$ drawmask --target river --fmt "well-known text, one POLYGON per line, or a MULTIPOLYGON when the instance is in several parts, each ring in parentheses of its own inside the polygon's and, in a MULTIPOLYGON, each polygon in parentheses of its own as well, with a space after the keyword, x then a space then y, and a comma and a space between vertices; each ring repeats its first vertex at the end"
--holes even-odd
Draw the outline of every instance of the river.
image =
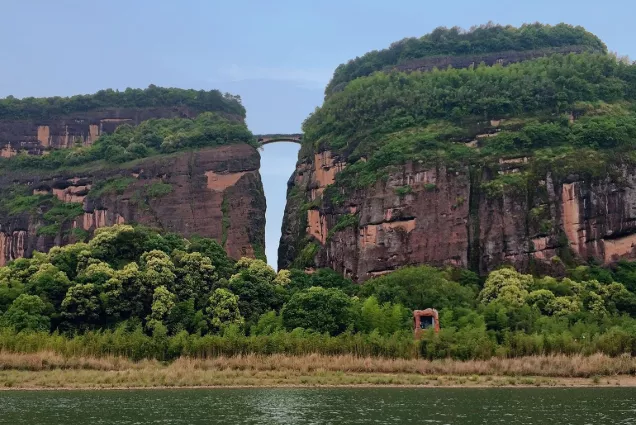
POLYGON ((636 424, 636 388, 595 388, 553 389, 539 388, 473 389, 410 389, 388 388, 358 389, 282 389, 145 390, 139 391, 14 391, 0 392, 0 424, 63 424, 74 425, 93 424, 362 424, 560 424, 636 424))

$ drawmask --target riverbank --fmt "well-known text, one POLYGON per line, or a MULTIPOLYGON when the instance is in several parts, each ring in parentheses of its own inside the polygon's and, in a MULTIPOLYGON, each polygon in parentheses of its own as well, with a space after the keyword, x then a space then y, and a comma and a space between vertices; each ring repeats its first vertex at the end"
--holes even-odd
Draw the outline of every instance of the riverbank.
POLYGON ((30 354, 0 353, 0 389, 123 389, 168 388, 265 387, 399 386, 454 387, 578 386, 636 386, 636 361, 632 356, 610 357, 604 355, 584 356, 537 356, 508 359, 477 360, 464 362, 449 360, 435 361, 314 355, 302 356, 258 356, 254 355, 205 359, 181 358, 169 363, 147 360, 135 362, 119 357, 90 358, 86 357, 65 357, 49 352, 30 354))

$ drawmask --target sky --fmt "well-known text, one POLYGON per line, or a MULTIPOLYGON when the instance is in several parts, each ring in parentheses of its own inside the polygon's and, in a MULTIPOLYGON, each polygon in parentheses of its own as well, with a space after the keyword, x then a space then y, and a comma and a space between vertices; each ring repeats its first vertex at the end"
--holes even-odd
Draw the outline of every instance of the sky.
MULTIPOLYGON (((440 26, 469 28, 489 21, 517 26, 529 22, 557 23, 562 22, 583 26, 600 37, 611 51, 636 59, 636 2, 632 0, 532 0, 455 0, 446 2, 425 0, 128 0, 91 1, 81 0, 0 0, 0 97, 53 96, 92 93, 104 88, 146 87, 150 85, 202 89, 218 89, 240 95, 247 110, 247 124, 255 134, 300 132, 303 120, 322 103, 324 89, 337 65, 371 50, 384 48, 403 37, 421 36, 440 26)), ((262 173, 268 205, 266 235, 266 251, 270 264, 275 265, 287 180, 294 168, 298 147, 287 143, 267 145, 262 152, 262 173)))

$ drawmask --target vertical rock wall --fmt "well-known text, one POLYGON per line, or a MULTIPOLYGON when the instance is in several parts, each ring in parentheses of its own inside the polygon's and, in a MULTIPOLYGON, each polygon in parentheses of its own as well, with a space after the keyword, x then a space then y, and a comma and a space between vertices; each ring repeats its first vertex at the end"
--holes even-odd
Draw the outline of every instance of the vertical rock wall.
MULTIPOLYGON (((313 260, 316 267, 330 267, 358 281, 362 281, 406 265, 425 264, 469 267, 483 274, 503 264, 511 264, 523 271, 552 271, 562 268, 564 260, 584 262, 591 258, 607 264, 622 258, 636 258, 636 170, 625 170, 619 182, 610 179, 590 181, 571 176, 565 181, 557 181, 549 174, 527 193, 510 191, 495 195, 486 193, 482 185, 489 181, 492 172, 486 169, 471 170, 468 166, 450 171, 442 166, 432 168, 410 163, 391 173, 386 181, 379 181, 373 186, 357 191, 338 206, 322 196, 326 186, 333 183, 336 174, 344 168, 345 160, 326 150, 301 161, 289 183, 288 199, 279 251, 279 267, 299 266, 297 260, 309 243, 317 246, 313 260), (354 213, 358 219, 357 225, 344 228, 336 227, 343 217, 354 213), (405 194, 399 190, 406 186, 410 188, 405 194)), ((527 162, 528 157, 502 162, 504 172, 516 172, 515 167, 527 162)))
POLYGON ((0 189, 16 184, 29 187, 32 194, 53 195, 63 202, 81 204, 84 212, 72 220, 64 223, 56 235, 42 235, 37 231, 45 224, 43 217, 46 211, 0 216, 0 265, 4 265, 7 261, 29 255, 35 250, 47 252, 52 246, 74 242, 73 229, 81 229, 90 235, 96 228, 122 223, 138 223, 187 236, 195 235, 213 238, 223 244, 228 254, 234 258, 254 255, 255 248, 264 247, 265 199, 259 173, 260 155, 252 146, 238 144, 166 156, 152 157, 128 167, 75 174, 69 172, 37 176, 1 176, 0 189), (125 182, 124 189, 118 192, 98 189, 114 179, 125 182), (157 186, 163 190, 155 194, 157 186))

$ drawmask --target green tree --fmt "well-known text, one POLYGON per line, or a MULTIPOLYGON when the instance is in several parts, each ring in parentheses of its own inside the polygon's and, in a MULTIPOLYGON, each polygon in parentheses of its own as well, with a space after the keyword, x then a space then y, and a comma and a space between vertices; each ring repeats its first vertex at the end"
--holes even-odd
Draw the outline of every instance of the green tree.
POLYGON ((312 287, 294 294, 282 309, 281 314, 284 326, 289 330, 296 328, 302 328, 314 331, 336 335, 341 333, 354 324, 353 303, 352 299, 339 289, 331 288, 312 287))
POLYGON ((23 293, 24 289, 24 283, 18 278, 15 275, 9 267, 0 267, 0 312, 6 311, 6 310, 17 297, 23 293))
POLYGON ((390 302, 403 305, 412 310, 431 308, 441 309, 449 307, 468 306, 474 305, 476 296, 473 288, 463 286, 446 278, 444 273, 432 267, 426 266, 406 267, 395 271, 387 275, 372 279, 364 283, 359 292, 364 298, 374 296, 382 303, 390 302))
POLYGON ((541 289, 530 292, 526 300, 529 305, 534 306, 544 313, 548 311, 547 306, 556 298, 554 293, 546 289, 541 289))
POLYGON ((153 289, 162 286, 169 288, 174 287, 176 277, 175 272, 175 267, 169 256, 163 252, 158 250, 154 250, 142 254, 140 260, 142 268, 142 278, 144 285, 153 289))
POLYGON ((10 307, 2 316, 0 323, 2 326, 14 328, 17 332, 24 331, 49 331, 51 326, 50 319, 46 314, 47 310, 45 302, 40 297, 32 295, 22 294, 14 300, 10 307))
POLYGON ((331 269, 323 268, 311 274, 311 286, 317 286, 325 288, 336 288, 341 290, 349 295, 353 295, 358 292, 358 287, 349 279, 343 277, 342 275, 331 269))
POLYGON ((43 299, 51 303, 55 308, 59 308, 64 298, 71 283, 66 274, 50 263, 46 263, 39 266, 38 271, 31 276, 25 286, 25 290, 28 294, 37 295, 43 299))
POLYGON ((222 330, 231 325, 243 326, 244 320, 240 313, 238 303, 238 297, 228 290, 221 288, 217 288, 209 298, 209 304, 205 311, 208 314, 210 325, 213 329, 222 330))
POLYGON ((136 263, 129 263, 122 269, 116 271, 114 277, 105 284, 104 289, 104 293, 108 300, 105 304, 111 306, 113 314, 117 313, 123 318, 135 317, 142 318, 147 316, 150 312, 154 290, 154 286, 147 281, 136 263))
POLYGON ((175 267, 175 279, 173 285, 169 289, 178 296, 178 298, 183 300, 192 298, 196 299, 195 308, 202 308, 213 289, 219 283, 219 279, 210 258, 205 256, 198 252, 188 253, 179 250, 175 250, 172 255, 175 267))
POLYGON ((511 307, 519 307, 524 304, 528 295, 528 290, 533 283, 533 279, 531 275, 523 275, 510 268, 503 268, 490 273, 479 296, 480 301, 486 304, 496 301, 503 303, 511 307))
POLYGON ((160 286, 155 288, 153 295, 153 300, 151 309, 151 313, 147 318, 147 327, 154 331, 164 327, 164 319, 168 316, 175 305, 176 296, 172 293, 164 286, 160 286))
POLYGON ((100 317, 102 311, 99 296, 98 288, 92 283, 86 284, 77 284, 69 288, 65 297, 61 305, 61 316, 65 319, 67 326, 73 329, 83 329, 90 328, 99 323, 100 317))
POLYGON ((398 304, 385 303, 381 306, 376 298, 373 296, 368 298, 362 303, 360 313, 360 323, 358 326, 359 329, 369 333, 376 331, 383 335, 391 334, 397 331, 408 329, 411 327, 412 314, 409 310, 398 304))
POLYGON ((286 298, 286 291, 284 286, 274 283, 277 276, 275 271, 262 260, 243 258, 237 262, 237 273, 232 276, 229 281, 229 288, 231 292, 238 296, 238 306, 247 323, 255 323, 260 315, 271 310, 279 310, 283 304, 286 298))
POLYGON ((260 316, 258 322, 250 328, 250 333, 253 335, 270 335, 283 329, 282 316, 275 311, 270 311, 260 316))
MULTIPOLYGON (((187 299, 189 300, 177 302, 173 308, 170 311, 165 321, 168 329, 171 334, 176 334, 182 331, 192 332, 196 332, 201 329, 197 326, 195 304, 194 299, 187 299)), ((207 332, 207 323, 205 328, 207 332)))
POLYGON ((107 263, 99 261, 93 261, 83 270, 79 273, 76 279, 77 282, 86 283, 91 283, 99 287, 103 285, 116 274, 114 269, 107 263))
POLYGON ((78 257, 80 253, 84 251, 89 252, 89 245, 84 243, 77 243, 59 247, 54 247, 49 250, 48 257, 49 262, 67 275, 67 277, 72 280, 75 279, 78 267, 78 257))
POLYGON ((210 259, 220 279, 229 279, 235 270, 234 261, 228 257, 223 247, 213 239, 207 238, 193 237, 187 248, 188 252, 198 252, 210 259))

